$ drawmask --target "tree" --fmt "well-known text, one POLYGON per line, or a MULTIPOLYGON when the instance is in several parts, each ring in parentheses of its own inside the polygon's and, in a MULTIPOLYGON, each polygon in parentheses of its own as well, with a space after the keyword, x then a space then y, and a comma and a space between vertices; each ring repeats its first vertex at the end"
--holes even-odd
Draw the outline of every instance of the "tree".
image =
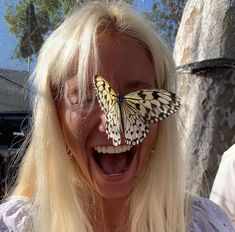
MULTIPOLYGON (((3 0, 5 7, 5 20, 11 33, 14 34, 18 41, 18 44, 15 50, 15 57, 26 59, 36 54, 39 50, 43 42, 50 32, 53 31, 62 20, 71 10, 73 8, 91 0, 49 0, 51 1, 43 0, 21 0, 18 4, 11 3, 7 0, 3 0)), ((173 46, 178 27, 180 22, 183 10, 186 0, 156 0, 152 7, 152 11, 144 14, 152 21, 156 29, 167 43, 170 50, 173 50, 173 46)), ((132 4, 135 1, 129 0, 123 0, 132 4)))
POLYGON ((37 17, 35 13, 34 3, 30 2, 27 7, 26 10, 26 26, 25 31, 22 38, 21 37, 20 46, 20 53, 23 58, 31 57, 33 54, 38 52, 43 41, 43 34, 40 29, 41 29, 37 22, 37 17))
MULTIPOLYGON (((63 19, 73 8, 82 4, 92 0, 20 0, 18 4, 11 3, 7 0, 3 0, 5 7, 5 20, 8 26, 11 33, 14 34, 18 41, 18 44, 15 50, 15 57, 20 58, 27 59, 33 55, 37 54, 44 40, 50 32, 54 30, 63 19)), ((123 0, 130 3, 133 1, 131 0, 123 0)))
POLYGON ((151 11, 146 13, 147 18, 151 21, 152 21, 155 27, 155 28, 160 34, 167 44, 170 51, 173 51, 173 47, 174 45, 175 39, 181 19, 185 4, 186 4, 187 0, 157 0, 153 5, 151 11))
POLYGON ((18 44, 15 50, 15 57, 20 58, 27 59, 33 55, 37 54, 45 38, 59 23, 69 12, 75 5, 81 4, 85 0, 81 0, 77 4, 77 0, 52 0, 48 1, 36 0, 25 0, 21 1, 16 5, 13 3, 10 4, 8 0, 4 0, 5 12, 5 20, 8 26, 11 33, 14 34, 18 41, 18 44))

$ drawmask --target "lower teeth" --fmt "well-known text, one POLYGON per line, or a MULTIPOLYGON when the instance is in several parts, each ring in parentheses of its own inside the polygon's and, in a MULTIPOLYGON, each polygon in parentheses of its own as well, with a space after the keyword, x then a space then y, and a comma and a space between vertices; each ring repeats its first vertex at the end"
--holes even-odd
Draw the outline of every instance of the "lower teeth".
POLYGON ((121 175, 121 173, 111 173, 107 175, 111 176, 112 176, 112 177, 121 175))

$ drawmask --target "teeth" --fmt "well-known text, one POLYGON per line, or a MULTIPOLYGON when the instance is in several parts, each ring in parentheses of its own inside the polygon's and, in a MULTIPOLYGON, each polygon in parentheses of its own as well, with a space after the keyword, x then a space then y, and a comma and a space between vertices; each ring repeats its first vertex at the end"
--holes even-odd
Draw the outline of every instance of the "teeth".
POLYGON ((110 146, 108 147, 107 148, 107 153, 114 153, 114 147, 110 146))
POLYGON ((122 145, 120 146, 98 146, 94 147, 94 150, 98 152, 99 153, 109 153, 107 154, 120 153, 125 152, 130 150, 132 146, 128 145, 122 145))
POLYGON ((107 175, 111 176, 120 176, 122 174, 120 173, 111 173, 107 175))
POLYGON ((101 148, 101 152, 103 153, 107 153, 107 147, 103 146, 101 148))

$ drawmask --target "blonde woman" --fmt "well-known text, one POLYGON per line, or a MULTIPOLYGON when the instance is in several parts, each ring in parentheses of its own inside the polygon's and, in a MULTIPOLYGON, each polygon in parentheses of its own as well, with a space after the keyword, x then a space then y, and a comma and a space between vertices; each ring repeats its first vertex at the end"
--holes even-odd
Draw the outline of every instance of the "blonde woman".
POLYGON ((32 131, 28 140, 28 146, 14 191, 0 208, 0 231, 81 232, 151 232, 218 231, 223 232, 232 231, 232 227, 226 215, 219 207, 205 199, 187 197, 185 190, 185 168, 179 150, 175 116, 175 112, 179 106, 178 98, 168 90, 174 76, 174 64, 171 57, 154 31, 139 14, 124 3, 110 3, 94 2, 76 11, 62 23, 46 41, 40 52, 35 73, 35 85, 37 92, 34 105, 32 131), (155 113, 162 108, 165 113, 155 113))

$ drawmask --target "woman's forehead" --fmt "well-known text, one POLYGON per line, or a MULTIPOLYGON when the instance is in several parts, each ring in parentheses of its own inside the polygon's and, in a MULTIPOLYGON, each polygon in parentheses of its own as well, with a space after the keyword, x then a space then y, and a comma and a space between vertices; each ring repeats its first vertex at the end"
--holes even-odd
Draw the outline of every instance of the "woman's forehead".
MULTIPOLYGON (((100 55, 100 57, 103 53, 104 50, 105 52, 109 51, 113 53, 118 51, 123 52, 123 50, 125 51, 123 55, 127 55, 125 54, 129 51, 132 51, 132 53, 137 52, 145 55, 149 55, 150 52, 148 50, 144 44, 144 43, 133 37, 128 36, 124 34, 107 34, 100 36, 97 43, 98 45, 98 51, 100 55), (118 48, 117 49, 117 50, 114 49, 118 48)), ((115 57, 116 56, 112 57, 115 58, 115 57)))
MULTIPOLYGON (((156 81, 155 67, 148 53, 141 43, 135 39, 122 35, 106 35, 99 38, 98 45, 98 66, 97 64, 98 70, 94 69, 93 59, 89 60, 88 71, 86 76, 88 85, 91 86, 94 75, 99 75, 103 76, 106 80, 111 82, 111 84, 116 85, 119 89, 121 82, 137 82, 135 83, 147 82, 149 85, 154 86, 156 81)), ((77 74, 77 66, 78 66, 75 62, 68 71, 68 82, 66 81, 69 86, 73 86, 78 85, 79 81, 79 74, 77 74)))
POLYGON ((146 50, 136 39, 129 38, 125 36, 119 36, 115 37, 111 36, 102 39, 99 44, 99 69, 97 74, 103 76, 115 84, 116 81, 120 83, 124 83, 127 81, 141 82, 145 81, 151 84, 155 83, 155 79, 156 77, 155 72, 155 68, 154 64, 151 59, 146 50))

